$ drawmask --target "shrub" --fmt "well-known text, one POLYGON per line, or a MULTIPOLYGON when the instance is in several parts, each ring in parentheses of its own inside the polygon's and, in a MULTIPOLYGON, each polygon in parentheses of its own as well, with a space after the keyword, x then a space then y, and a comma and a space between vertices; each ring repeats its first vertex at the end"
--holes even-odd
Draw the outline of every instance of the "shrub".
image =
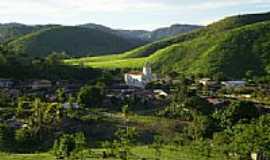
POLYGON ((77 100, 79 104, 83 105, 85 107, 95 107, 101 104, 101 103, 103 96, 103 91, 101 87, 97 86, 88 86, 88 85, 81 88, 79 93, 78 96, 77 100))
POLYGON ((74 135, 70 134, 65 134, 62 136, 57 140, 55 142, 53 149, 54 155, 55 155, 57 159, 70 158, 72 155, 72 157, 76 157, 77 154, 81 154, 86 152, 84 150, 86 147, 86 139, 83 133, 78 133, 74 135))

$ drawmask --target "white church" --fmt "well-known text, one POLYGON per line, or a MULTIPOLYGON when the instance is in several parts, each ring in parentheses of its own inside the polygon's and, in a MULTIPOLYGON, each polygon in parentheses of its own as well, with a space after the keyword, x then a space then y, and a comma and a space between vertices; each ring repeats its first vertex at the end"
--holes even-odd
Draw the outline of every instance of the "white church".
POLYGON ((145 87, 148 83, 152 81, 153 77, 152 75, 152 71, 150 65, 146 64, 143 68, 143 72, 133 71, 125 74, 125 81, 128 86, 141 88, 145 88, 145 87))

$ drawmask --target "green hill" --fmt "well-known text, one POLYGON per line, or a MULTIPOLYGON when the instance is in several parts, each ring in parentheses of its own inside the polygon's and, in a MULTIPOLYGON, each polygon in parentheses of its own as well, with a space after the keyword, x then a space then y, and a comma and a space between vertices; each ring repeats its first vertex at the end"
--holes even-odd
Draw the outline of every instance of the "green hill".
POLYGON ((181 34, 171 38, 149 44, 117 56, 109 56, 93 58, 67 60, 66 63, 75 64, 81 63, 95 67, 116 68, 137 68, 142 66, 146 61, 152 63, 153 67, 156 71, 168 72, 173 71, 195 74, 213 75, 222 73, 226 76, 234 78, 242 78, 248 71, 257 75, 265 74, 270 72, 270 55, 269 51, 270 47, 270 13, 263 14, 255 14, 230 17, 210 25, 205 28, 186 34, 181 34))
POLYGON ((110 33, 95 29, 76 27, 65 27, 61 26, 42 30, 28 34, 12 41, 8 43, 9 47, 14 49, 17 53, 27 53, 27 54, 35 57, 46 56, 53 52, 65 52, 70 55, 74 56, 91 55, 98 55, 112 53, 117 53, 125 51, 133 48, 144 43, 145 42, 139 41, 129 40, 110 33))
POLYGON ((112 29, 108 27, 91 23, 82 25, 75 26, 45 25, 27 25, 16 23, 9 23, 7 24, 0 24, 0 43, 8 43, 10 47, 21 53, 26 53, 33 57, 46 56, 54 51, 59 52, 63 51, 73 56, 88 56, 117 53, 123 52, 150 42, 154 40, 164 38, 176 33, 185 33, 199 28, 202 26, 186 25, 174 25, 170 27, 158 29, 152 32, 148 31, 134 30, 120 30, 112 29))
POLYGON ((58 25, 39 25, 33 26, 27 25, 16 23, 8 23, 6 24, 0 24, 0 43, 6 42, 16 38, 20 36, 21 36, 37 31, 44 29, 54 27, 58 25))
POLYGON ((258 75, 267 73, 270 65, 270 55, 269 51, 270 43, 270 21, 268 21, 242 27, 226 32, 214 35, 205 35, 192 40, 170 46, 165 49, 161 50, 154 54, 149 59, 153 64, 155 69, 161 69, 164 73, 173 70, 177 71, 197 74, 212 75, 219 73, 222 73, 229 77, 239 78, 244 76, 248 70, 258 75))

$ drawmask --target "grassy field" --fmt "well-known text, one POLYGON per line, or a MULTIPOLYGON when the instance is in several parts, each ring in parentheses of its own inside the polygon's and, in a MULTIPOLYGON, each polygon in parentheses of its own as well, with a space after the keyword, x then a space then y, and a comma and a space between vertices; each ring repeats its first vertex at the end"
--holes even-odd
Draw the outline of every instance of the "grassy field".
MULTIPOLYGON (((131 151, 132 154, 129 159, 134 160, 138 160, 142 159, 153 160, 158 158, 162 160, 225 160, 226 158, 221 155, 212 155, 209 157, 201 155, 190 154, 192 153, 190 148, 181 147, 175 150, 175 146, 166 146, 161 149, 161 154, 157 154, 157 152, 150 146, 138 146, 132 148, 131 151)), ((49 153, 28 154, 10 154, 0 153, 0 159, 3 160, 55 160, 54 156, 49 153)), ((102 151, 105 149, 93 149, 93 158, 88 158, 85 160, 101 160, 104 158, 97 158, 102 155, 102 151)), ((106 158, 109 160, 118 160, 118 158, 106 158)))
POLYGON ((0 159, 3 160, 54 160, 54 158, 51 154, 47 153, 30 154, 14 154, 0 153, 0 159))
MULTIPOLYGON (((130 160, 139 160, 143 158, 149 160, 153 160, 159 158, 163 160, 207 160, 225 160, 222 155, 211 155, 211 157, 206 157, 202 155, 196 155, 192 154, 192 148, 177 146, 179 147, 173 146, 163 146, 161 149, 161 155, 158 155, 156 151, 150 146, 146 145, 131 146, 131 155, 130 160)), ((160 135, 169 139, 174 137, 178 135, 178 131, 183 129, 182 128, 189 122, 185 122, 177 120, 158 117, 151 115, 147 115, 129 114, 127 118, 129 119, 129 125, 137 128, 141 132, 154 132, 160 135)), ((54 156, 50 153, 25 154, 16 154, 0 153, 0 160, 54 160, 54 156)), ((102 116, 104 120, 113 123, 118 120, 119 126, 123 125, 125 118, 123 114, 119 113, 108 113, 104 112, 104 113, 97 116, 102 116)), ((101 148, 95 148, 91 149, 92 155, 87 160, 102 160, 102 158, 96 158, 102 156, 102 152, 106 150, 101 148)), ((115 158, 108 158, 108 160, 118 160, 115 158)))
POLYGON ((66 60, 65 61, 66 64, 75 65, 83 65, 88 67, 99 68, 111 69, 116 68, 140 68, 144 65, 147 60, 147 58, 126 58, 122 56, 113 55, 111 56, 92 57, 90 57, 82 58, 66 60))

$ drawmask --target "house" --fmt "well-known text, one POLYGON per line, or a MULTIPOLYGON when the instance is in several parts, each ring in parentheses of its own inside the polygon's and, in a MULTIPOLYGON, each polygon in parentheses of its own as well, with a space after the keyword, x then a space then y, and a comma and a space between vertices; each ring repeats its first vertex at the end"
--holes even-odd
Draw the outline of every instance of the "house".
POLYGON ((125 75, 125 81, 128 86, 132 87, 145 88, 145 87, 148 83, 152 81, 152 74, 151 67, 148 65, 147 65, 143 68, 143 72, 139 72, 137 71, 130 72, 126 74, 125 75))
POLYGON ((219 83, 216 81, 214 81, 209 78, 203 78, 202 80, 201 78, 198 82, 198 83, 203 85, 204 86, 209 86, 216 85, 219 83))
POLYGON ((81 106, 77 103, 64 103, 63 106, 64 109, 79 109, 80 107, 81 106))
POLYGON ((268 156, 267 155, 265 152, 257 152, 259 153, 253 152, 255 153, 251 153, 251 155, 250 155, 252 160, 268 160, 270 157, 268 156))
POLYGON ((31 86, 31 88, 35 90, 40 89, 45 89, 53 87, 52 86, 52 85, 51 81, 45 80, 36 80, 35 82, 34 80, 31 86))
POLYGON ((158 89, 153 91, 156 95, 161 96, 168 97, 169 95, 169 94, 162 90, 158 89))
POLYGON ((223 107, 221 106, 226 106, 229 102, 225 100, 216 98, 217 97, 207 97, 207 99, 208 103, 209 103, 215 106, 218 106, 223 107))
POLYGON ((246 85, 246 81, 224 81, 222 82, 221 83, 221 84, 227 87, 244 87, 246 85))
POLYGON ((0 79, 0 88, 10 88, 15 84, 14 81, 7 79, 0 79))

